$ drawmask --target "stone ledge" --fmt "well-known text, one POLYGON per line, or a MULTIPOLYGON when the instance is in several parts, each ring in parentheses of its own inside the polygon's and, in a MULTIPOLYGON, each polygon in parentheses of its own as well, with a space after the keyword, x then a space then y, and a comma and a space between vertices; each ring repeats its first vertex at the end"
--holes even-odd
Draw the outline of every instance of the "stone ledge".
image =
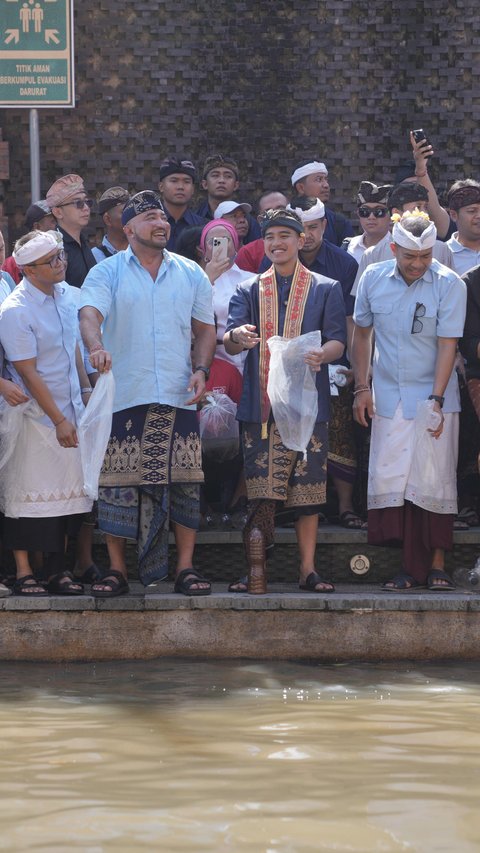
POLYGON ((140 583, 133 581, 130 585, 130 594, 108 599, 96 599, 89 595, 72 597, 52 596, 45 598, 29 599, 14 595, 0 600, 0 610, 28 612, 50 611, 77 612, 87 611, 106 612, 139 611, 191 611, 195 610, 214 611, 276 611, 280 610, 297 611, 371 612, 376 611, 386 612, 407 611, 414 612, 439 611, 480 612, 480 593, 459 590, 454 592, 431 592, 427 591, 406 593, 380 592, 377 586, 364 584, 337 584, 335 593, 325 594, 313 594, 298 590, 295 584, 270 584, 268 594, 256 596, 226 592, 224 584, 213 584, 211 596, 189 597, 173 593, 171 581, 162 585, 165 591, 159 592, 162 587, 155 587, 155 593, 144 589, 140 583))
POLYGON ((442 610, 439 597, 435 609, 390 611, 372 608, 349 610, 317 609, 322 600, 315 598, 315 609, 235 609, 195 607, 158 611, 105 610, 101 611, 5 610, 0 615, 0 659, 24 661, 83 661, 153 659, 162 657, 217 658, 273 659, 292 660, 306 659, 319 661, 480 660, 480 615, 478 611, 442 610))

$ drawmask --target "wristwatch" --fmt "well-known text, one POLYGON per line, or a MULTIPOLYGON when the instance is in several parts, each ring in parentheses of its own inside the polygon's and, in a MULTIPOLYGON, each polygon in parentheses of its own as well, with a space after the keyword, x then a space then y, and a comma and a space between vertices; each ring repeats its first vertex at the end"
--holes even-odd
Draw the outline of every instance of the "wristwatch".
POLYGON ((229 333, 229 338, 231 342, 237 345, 238 345, 239 341, 234 338, 233 334, 234 330, 232 328, 229 333))
POLYGON ((205 376, 205 381, 208 381, 210 374, 210 369, 206 367, 201 365, 197 365, 195 369, 195 372, 200 371, 204 372, 205 376))
POLYGON ((437 395, 433 395, 433 394, 428 397, 428 400, 433 400, 439 403, 440 407, 443 408, 445 397, 444 399, 444 396, 437 395))

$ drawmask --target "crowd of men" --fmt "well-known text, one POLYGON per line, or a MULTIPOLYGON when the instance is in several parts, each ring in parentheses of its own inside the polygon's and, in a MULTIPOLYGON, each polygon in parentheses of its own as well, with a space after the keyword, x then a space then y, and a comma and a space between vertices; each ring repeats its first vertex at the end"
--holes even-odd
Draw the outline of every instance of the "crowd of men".
POLYGON ((299 548, 299 588, 314 593, 331 593, 335 587, 315 563, 318 526, 327 513, 348 529, 368 528, 368 543, 402 545, 403 569, 382 589, 402 591, 425 587, 433 591, 456 588, 445 568, 445 551, 452 548, 453 529, 477 524, 480 393, 480 183, 470 179, 456 180, 443 207, 427 172, 433 148, 411 136, 412 161, 398 182, 359 181, 356 225, 331 207, 327 165, 317 160, 299 162, 292 171, 289 192, 266 186, 253 207, 241 198, 239 169, 234 158, 215 153, 205 158, 199 188, 193 161, 171 156, 160 165, 158 188, 131 192, 121 185, 104 189, 96 204, 105 231, 100 245, 92 247, 85 234, 94 206, 81 175, 63 175, 25 213, 26 232, 2 261, 0 321, 0 489, 3 526, 4 571, 0 595, 82 595, 87 583, 95 597, 111 597, 129 592, 125 543, 137 541, 139 578, 146 587, 167 579, 169 530, 176 541, 175 593, 208 596, 212 584, 193 567, 196 532, 217 510, 226 524, 241 519, 247 574, 229 585, 231 593, 263 594, 267 588, 267 560, 277 523, 294 524, 299 548), (270 337, 294 338, 320 331, 322 344, 307 351, 303 362, 315 378, 317 414, 305 455, 285 444, 269 400, 270 337), (111 370, 116 381, 112 425, 94 506, 84 491, 77 425, 101 374, 111 370), (201 419, 226 396, 236 403, 240 442, 226 460, 202 450, 201 419), (110 566, 101 571, 91 557, 94 525, 104 533, 110 566), (69 536, 77 542, 73 566, 65 560, 69 536), (193 211, 193 199, 201 189, 206 199, 193 211), (8 573, 8 552, 13 552, 15 574, 8 573))

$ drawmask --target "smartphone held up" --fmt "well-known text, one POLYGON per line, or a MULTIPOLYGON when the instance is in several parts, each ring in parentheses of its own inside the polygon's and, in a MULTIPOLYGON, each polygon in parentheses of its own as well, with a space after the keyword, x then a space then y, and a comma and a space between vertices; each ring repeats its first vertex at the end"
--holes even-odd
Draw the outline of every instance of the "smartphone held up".
MULTIPOLYGON (((424 148, 431 145, 431 144, 422 127, 418 129, 412 130, 412 134, 414 139, 416 143, 422 142, 422 148, 424 148)), ((426 156, 430 157, 433 155, 430 153, 426 156)))

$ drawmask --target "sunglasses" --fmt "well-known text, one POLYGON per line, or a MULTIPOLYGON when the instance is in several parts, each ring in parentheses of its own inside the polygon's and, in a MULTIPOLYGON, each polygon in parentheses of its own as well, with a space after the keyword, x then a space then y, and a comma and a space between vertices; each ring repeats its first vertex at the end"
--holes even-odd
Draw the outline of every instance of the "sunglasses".
POLYGON ((423 324, 419 318, 425 316, 426 309, 424 304, 417 302, 414 314, 411 330, 411 334, 416 334, 420 333, 423 329, 423 324))
POLYGON ((92 208, 94 203, 93 199, 86 198, 88 199, 78 200, 58 205, 58 207, 73 206, 80 210, 85 207, 92 208))
POLYGON ((363 206, 358 208, 358 213, 359 217, 364 218, 369 218, 371 214, 378 219, 384 218, 388 212, 387 208, 383 208, 379 207, 373 209, 363 206))
POLYGON ((50 260, 43 262, 28 264, 28 266, 33 267, 45 265, 49 265, 52 268, 59 264, 64 262, 66 258, 66 254, 64 250, 61 250, 53 256, 50 260))

